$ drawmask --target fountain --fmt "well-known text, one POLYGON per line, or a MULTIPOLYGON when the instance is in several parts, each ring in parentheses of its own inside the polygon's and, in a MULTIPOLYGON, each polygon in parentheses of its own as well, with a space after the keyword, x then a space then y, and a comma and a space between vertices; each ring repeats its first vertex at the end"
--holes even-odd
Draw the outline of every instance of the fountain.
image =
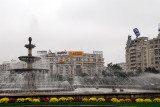
MULTIPOLYGON (((17 85, 16 82, 20 82, 19 81, 14 82, 14 84, 8 89, 3 89, 11 86, 7 86, 5 87, 6 84, 1 84, 2 91, 1 89, 0 92, 0 93, 11 94, 18 94, 23 93, 21 94, 36 93, 46 93, 50 92, 65 91, 69 91, 74 90, 70 87, 66 87, 71 85, 68 82, 67 86, 64 87, 64 84, 60 87, 53 86, 52 88, 45 88, 43 87, 44 85, 46 82, 44 82, 45 81, 45 77, 44 77, 47 72, 48 74, 49 69, 37 68, 33 67, 33 63, 37 62, 37 61, 41 60, 41 57, 33 56, 32 55, 32 49, 36 46, 31 43, 33 38, 29 37, 29 44, 26 44, 25 46, 28 50, 28 56, 22 56, 18 57, 20 61, 26 62, 27 64, 27 68, 18 68, 10 69, 11 75, 15 75, 19 74, 23 75, 24 79, 24 82, 19 83, 17 87, 17 85), (36 81, 38 73, 40 76, 40 78, 37 83, 36 81), (41 85, 40 85, 42 81, 45 83, 41 85)), ((17 79, 19 78, 18 76, 17 79)))
POLYGON ((32 49, 36 46, 32 44, 31 45, 32 39, 33 38, 29 37, 29 44, 26 44, 25 46, 28 50, 28 56, 21 56, 20 55, 19 60, 23 61, 27 63, 27 68, 15 69, 10 69, 11 72, 25 72, 25 78, 24 76, 25 80, 25 83, 23 87, 21 88, 24 90, 33 90, 37 89, 36 85, 35 84, 35 72, 46 72, 49 70, 47 69, 43 69, 33 68, 32 65, 33 63, 41 59, 40 57, 32 56, 32 49))

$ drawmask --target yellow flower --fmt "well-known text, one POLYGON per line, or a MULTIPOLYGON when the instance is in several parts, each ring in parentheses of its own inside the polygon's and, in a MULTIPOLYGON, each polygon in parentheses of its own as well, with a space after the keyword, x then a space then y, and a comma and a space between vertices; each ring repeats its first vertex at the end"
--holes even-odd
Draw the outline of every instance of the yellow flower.
POLYGON ((103 98, 98 98, 97 101, 100 102, 105 102, 105 99, 103 98))
POLYGON ((74 99, 73 97, 67 97, 66 101, 72 102, 74 99))
POLYGON ((125 100, 124 99, 120 99, 118 100, 122 103, 125 103, 125 100))
POLYGON ((2 98, 1 100, 0 98, 0 103, 8 103, 9 99, 10 98, 2 98))
POLYGON ((143 102, 143 99, 139 98, 135 100, 137 101, 135 102, 143 102))
POLYGON ((125 102, 132 102, 131 99, 125 99, 125 102))
POLYGON ((120 103, 120 100, 117 100, 116 103, 120 103))
POLYGON ((23 98, 19 98, 18 97, 17 102, 25 102, 25 99, 23 98))
POLYGON ((160 98, 156 98, 152 101, 155 102, 160 102, 160 98))
POLYGON ((90 101, 86 98, 83 98, 82 100, 83 102, 87 102, 90 101))
POLYGON ((38 99, 33 99, 32 102, 40 102, 40 100, 38 99))
POLYGON ((112 98, 111 101, 115 103, 120 103, 120 99, 119 101, 117 98, 112 98))
POLYGON ((119 99, 115 98, 112 98, 111 100, 112 102, 119 99))
POLYGON ((93 97, 89 99, 89 101, 96 102, 97 100, 97 99, 93 97))
POLYGON ((144 102, 152 102, 152 100, 150 99, 145 99, 144 102))
POLYGON ((66 98, 65 97, 61 97, 60 99, 59 97, 59 101, 64 102, 66 101, 66 98))
POLYGON ((25 102, 32 102, 32 99, 30 98, 25 98, 25 102))
POLYGON ((57 102, 60 101, 56 98, 52 98, 51 97, 50 102, 57 102))

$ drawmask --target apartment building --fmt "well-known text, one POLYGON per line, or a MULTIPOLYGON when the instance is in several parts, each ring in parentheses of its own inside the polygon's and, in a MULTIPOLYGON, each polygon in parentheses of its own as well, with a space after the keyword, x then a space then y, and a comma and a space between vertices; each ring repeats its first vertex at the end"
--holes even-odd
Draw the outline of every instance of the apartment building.
POLYGON ((81 73, 85 73, 91 76, 97 75, 101 75, 104 65, 104 61, 103 54, 101 53, 96 53, 98 54, 92 53, 85 53, 82 51, 59 51, 61 52, 49 53, 48 54, 48 58, 50 65, 50 71, 54 72, 52 73, 57 73, 61 74, 65 76, 68 75, 68 76, 79 75, 81 73))
POLYGON ((149 62, 148 63, 150 67, 154 67, 158 70, 160 71, 160 33, 157 38, 153 38, 153 39, 148 41, 149 43, 149 47, 148 45, 149 51, 148 49, 149 53, 149 60, 148 58, 149 62))
POLYGON ((158 70, 160 71, 160 34, 156 37, 158 38, 154 38, 150 40, 148 40, 148 37, 140 37, 133 40, 130 37, 128 40, 126 44, 126 72, 134 71, 138 71, 136 70, 141 69, 143 71, 146 69, 144 68, 150 67, 154 67, 158 70))

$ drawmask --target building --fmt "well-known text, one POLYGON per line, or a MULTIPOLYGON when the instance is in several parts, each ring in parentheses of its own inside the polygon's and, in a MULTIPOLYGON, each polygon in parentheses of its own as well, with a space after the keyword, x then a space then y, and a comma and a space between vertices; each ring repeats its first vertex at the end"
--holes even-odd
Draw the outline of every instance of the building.
MULTIPOLYGON (((41 60, 37 61, 33 64, 33 68, 39 68, 48 69, 50 70, 49 75, 52 73, 55 74, 59 74, 65 76, 72 76, 84 74, 84 73, 87 74, 91 76, 97 75, 101 75, 104 67, 104 62, 103 53, 99 51, 95 51, 92 53, 85 53, 82 51, 63 51, 52 53, 50 50, 47 54, 47 51, 37 51, 37 56, 41 57, 41 60)), ((1 65, 2 72, 9 71, 9 69, 20 68, 26 68, 27 66, 27 64, 25 62, 21 61, 4 61, 1 65)))
POLYGON ((69 76, 78 75, 82 73, 85 73, 91 76, 97 75, 101 75, 104 66, 104 62, 103 53, 83 53, 83 51, 61 51, 59 52, 54 52, 56 53, 49 52, 48 54, 48 58, 50 66, 50 71, 52 71, 55 75, 55 73, 62 74, 64 76, 69 76))
POLYGON ((149 54, 148 57, 149 55, 148 62, 149 67, 153 67, 160 71, 160 32, 157 38, 153 38, 153 39, 148 41, 149 43, 149 47, 148 45, 149 51, 148 49, 149 54))
POLYGON ((22 61, 18 61, 14 60, 15 61, 12 60, 10 61, 4 61, 1 66, 3 72, 4 71, 9 71, 9 69, 22 68, 26 68, 27 66, 27 64, 26 63, 22 61))
POLYGON ((11 69, 11 63, 8 61, 4 61, 1 65, 2 72, 3 71, 9 71, 7 70, 11 69))
POLYGON ((134 71, 138 71, 136 70, 141 69, 142 71, 146 70, 144 69, 148 67, 153 67, 160 71, 160 34, 156 37, 158 38, 154 38, 150 40, 148 40, 148 37, 140 37, 133 40, 130 38, 128 38, 128 40, 126 44, 126 70, 127 72, 134 71))

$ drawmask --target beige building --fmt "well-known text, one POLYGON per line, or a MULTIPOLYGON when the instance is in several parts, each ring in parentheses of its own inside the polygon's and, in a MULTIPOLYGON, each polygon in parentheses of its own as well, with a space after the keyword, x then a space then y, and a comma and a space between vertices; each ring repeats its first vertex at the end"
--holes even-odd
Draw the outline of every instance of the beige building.
POLYGON ((146 70, 144 69, 148 67, 153 67, 160 71, 160 34, 156 37, 158 38, 154 38, 150 40, 148 40, 148 37, 140 37, 133 40, 130 37, 128 40, 126 44, 126 71, 128 72, 133 71, 137 71, 135 70, 141 69, 142 71, 146 70))
POLYGON ((11 63, 8 61, 4 61, 1 66, 2 71, 9 71, 7 70, 11 69, 11 63))
POLYGON ((104 61, 103 54, 97 54, 87 53, 83 53, 83 51, 60 51, 62 52, 48 53, 48 58, 50 65, 50 71, 53 71, 51 72, 61 74, 65 76, 68 75, 68 76, 79 75, 81 73, 85 73, 91 76, 96 75, 94 74, 101 75, 104 65, 104 61))

